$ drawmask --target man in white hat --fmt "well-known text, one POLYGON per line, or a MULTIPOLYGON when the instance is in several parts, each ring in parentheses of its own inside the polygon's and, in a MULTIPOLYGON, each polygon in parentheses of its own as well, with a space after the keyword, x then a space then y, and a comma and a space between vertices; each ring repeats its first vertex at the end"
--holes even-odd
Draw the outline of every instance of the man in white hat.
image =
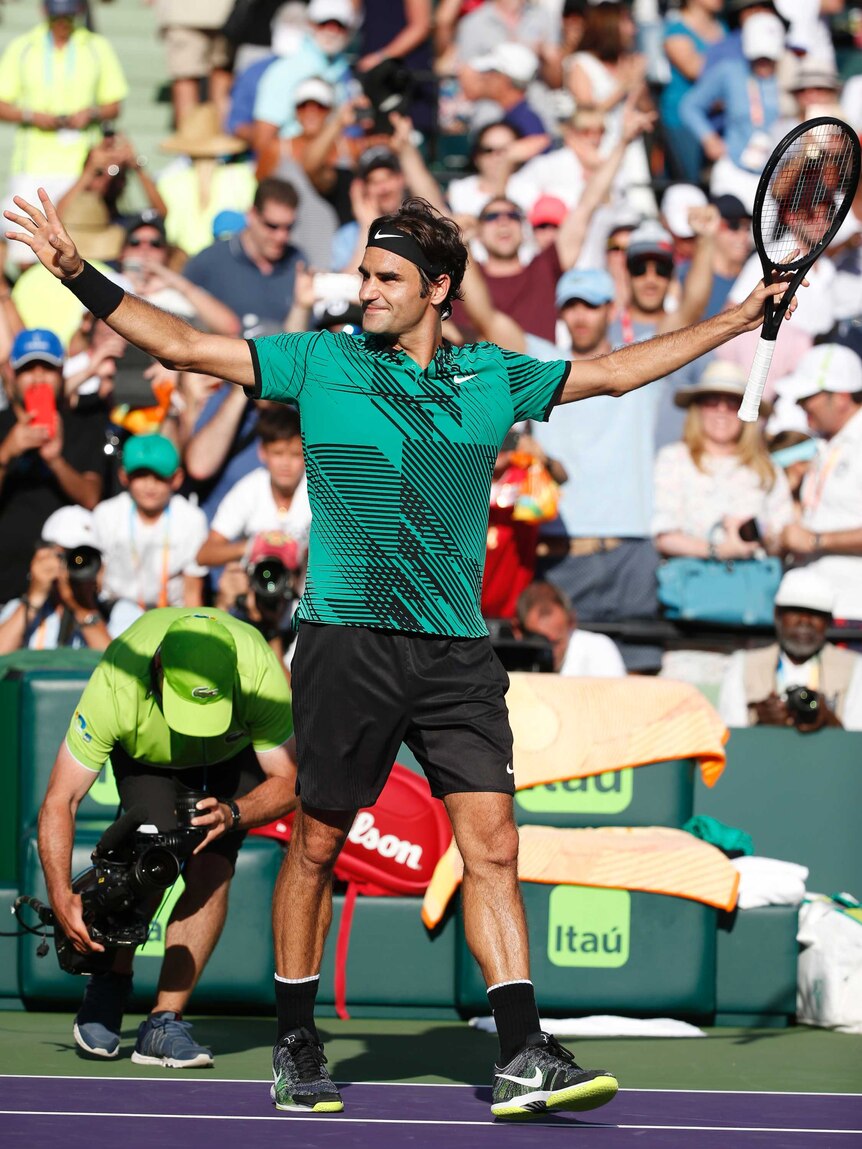
POLYGON ((811 349, 800 362, 796 373, 781 384, 781 394, 794 399, 804 409, 810 428, 824 440, 817 456, 813 461, 802 486, 802 521, 785 527, 781 539, 783 550, 798 562, 803 562, 828 582, 835 596, 834 613, 841 620, 862 620, 862 360, 853 350, 840 344, 820 344, 811 349))
POLYGON ((92 512, 80 506, 64 506, 51 514, 42 527, 40 539, 30 564, 26 593, 7 602, 0 613, 0 655, 24 648, 47 649, 66 647, 104 650, 119 631, 107 626, 108 611, 103 611, 98 595, 101 569, 101 558, 94 530, 92 512))
POLYGON ((797 568, 786 572, 775 596, 776 642, 763 648, 739 651, 732 656, 722 683, 718 709, 728 726, 768 725, 794 727, 801 733, 812 733, 826 726, 862 731, 862 657, 826 642, 826 633, 832 621, 834 594, 829 583, 809 568, 797 568))

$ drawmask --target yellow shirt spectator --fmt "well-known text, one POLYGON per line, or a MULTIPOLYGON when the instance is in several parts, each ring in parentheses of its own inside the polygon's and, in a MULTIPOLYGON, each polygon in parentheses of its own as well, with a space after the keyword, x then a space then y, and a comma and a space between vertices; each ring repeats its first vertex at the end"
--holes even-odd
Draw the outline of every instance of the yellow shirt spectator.
POLYGON ((67 117, 88 109, 96 109, 119 102, 127 95, 128 87, 116 53, 106 38, 77 26, 65 44, 59 48, 46 22, 11 41, 0 59, 0 101, 19 109, 25 117, 16 131, 11 166, 13 176, 26 173, 77 176, 81 170, 89 148, 98 136, 98 128, 43 130, 26 121, 35 113, 67 117))

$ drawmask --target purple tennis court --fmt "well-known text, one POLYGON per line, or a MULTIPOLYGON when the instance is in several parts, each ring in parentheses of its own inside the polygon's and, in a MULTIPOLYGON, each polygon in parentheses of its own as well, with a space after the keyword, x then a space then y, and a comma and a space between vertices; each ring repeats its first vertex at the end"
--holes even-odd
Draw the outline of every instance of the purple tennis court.
POLYGON ((842 1094, 745 1093, 626 1090, 595 1115, 565 1115, 517 1125, 496 1123, 489 1117, 487 1088, 452 1085, 365 1083, 344 1085, 345 1114, 327 1117, 275 1112, 270 1102, 267 1082, 185 1079, 145 1080, 8 1076, 0 1080, 0 1107, 4 1145, 62 1145, 66 1149, 90 1149, 93 1143, 118 1144, 130 1149, 157 1144, 167 1149, 206 1142, 210 1149, 271 1147, 276 1137, 290 1137, 305 1147, 351 1144, 358 1147, 439 1146, 444 1137, 448 1149, 488 1145, 513 1146, 557 1145, 561 1137, 576 1135, 579 1143, 610 1149, 632 1146, 667 1149, 696 1145, 701 1149, 746 1149, 750 1146, 771 1146, 775 1149, 830 1149, 862 1140, 862 1097, 842 1094))

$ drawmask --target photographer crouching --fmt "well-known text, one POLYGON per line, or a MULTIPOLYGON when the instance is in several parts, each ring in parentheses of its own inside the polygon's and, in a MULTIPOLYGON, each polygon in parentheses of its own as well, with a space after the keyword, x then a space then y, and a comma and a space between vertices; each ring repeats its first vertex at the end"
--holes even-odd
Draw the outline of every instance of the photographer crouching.
MULTIPOLYGON (((224 923, 236 858, 247 830, 282 816, 296 806, 290 692, 278 660, 258 630, 218 610, 163 608, 148 611, 108 647, 82 695, 56 759, 39 816, 38 848, 56 926, 79 955, 92 955, 91 969, 106 963, 106 947, 92 937, 80 894, 73 889, 70 876, 76 809, 110 759, 123 809, 145 811, 147 820, 163 835, 184 824, 206 832, 183 866, 185 888, 171 913, 156 998, 149 1016, 139 1026, 132 1062, 178 1068, 212 1065, 212 1052, 196 1042, 182 1014, 220 935, 224 923), (191 806, 196 816, 180 818, 181 809, 191 806)), ((108 970, 91 974, 72 1030, 77 1046, 88 1055, 111 1058, 118 1055, 123 1015, 131 992, 133 946, 117 946, 108 970)), ((157 910, 158 893, 146 907, 147 919, 157 910)))
POLYGON ((862 657, 826 641, 826 632, 832 621, 834 594, 829 583, 813 571, 797 567, 786 572, 775 595, 775 624, 777 643, 754 650, 739 651, 732 656, 721 686, 718 708, 724 721, 731 727, 762 725, 794 727, 799 733, 810 734, 827 726, 862 731, 862 657))

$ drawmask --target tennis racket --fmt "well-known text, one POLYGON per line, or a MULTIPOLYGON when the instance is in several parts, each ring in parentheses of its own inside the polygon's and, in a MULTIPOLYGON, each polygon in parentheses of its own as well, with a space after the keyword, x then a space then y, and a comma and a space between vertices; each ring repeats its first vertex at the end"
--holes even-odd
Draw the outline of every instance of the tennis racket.
POLYGON ((793 129, 775 148, 760 178, 754 204, 752 224, 755 244, 763 269, 765 283, 770 284, 780 276, 788 277, 787 289, 779 305, 771 301, 766 304, 763 328, 738 415, 745 422, 756 422, 781 322, 794 295, 811 266, 833 240, 852 206, 860 175, 860 141, 850 126, 835 117, 820 117, 805 122, 793 129))

